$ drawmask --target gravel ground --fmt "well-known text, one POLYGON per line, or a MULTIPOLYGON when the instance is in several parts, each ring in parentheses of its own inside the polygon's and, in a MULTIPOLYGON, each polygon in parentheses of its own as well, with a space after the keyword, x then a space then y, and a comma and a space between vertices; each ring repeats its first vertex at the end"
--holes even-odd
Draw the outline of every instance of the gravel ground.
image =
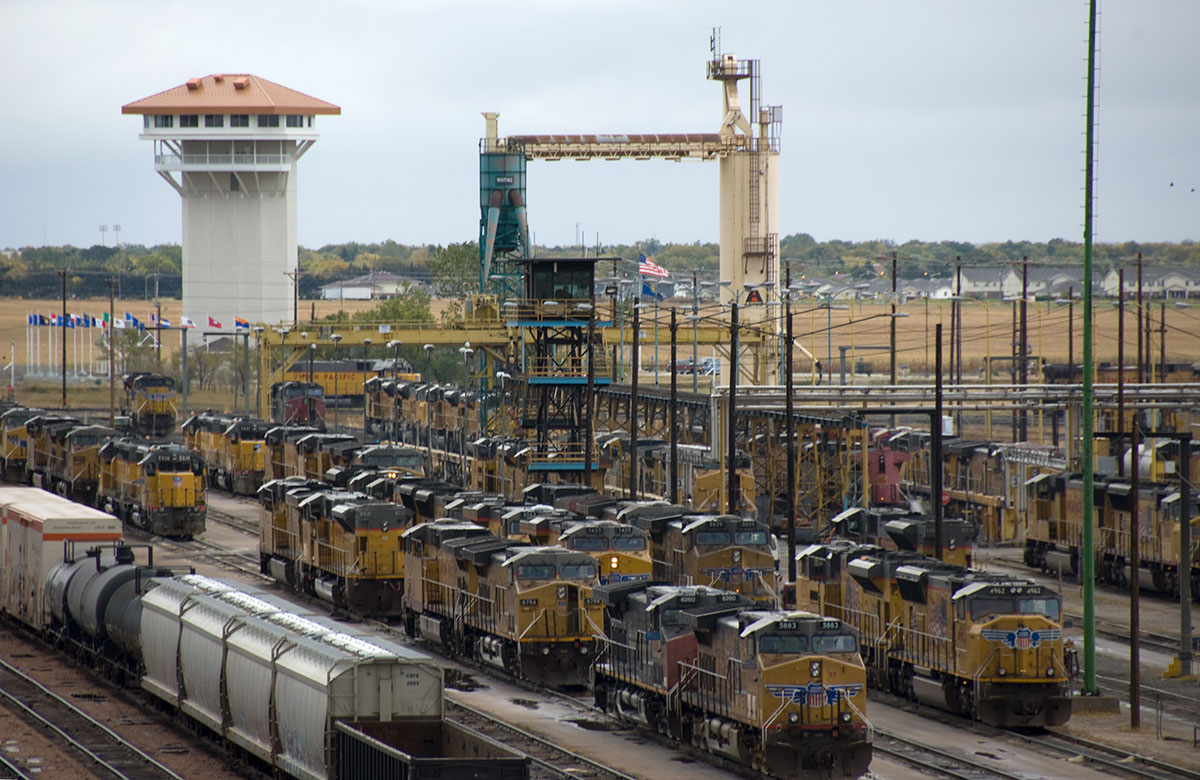
MULTIPOLYGON (((240 780, 249 776, 246 768, 234 765, 217 744, 200 739, 148 704, 149 698, 137 690, 118 690, 94 677, 89 670, 77 666, 5 625, 0 625, 0 655, 11 663, 110 728, 183 777, 210 780, 240 780)), ((40 766, 42 776, 49 778, 72 778, 91 773, 67 752, 42 737, 5 709, 0 709, 0 745, 8 757, 31 769, 40 766)))

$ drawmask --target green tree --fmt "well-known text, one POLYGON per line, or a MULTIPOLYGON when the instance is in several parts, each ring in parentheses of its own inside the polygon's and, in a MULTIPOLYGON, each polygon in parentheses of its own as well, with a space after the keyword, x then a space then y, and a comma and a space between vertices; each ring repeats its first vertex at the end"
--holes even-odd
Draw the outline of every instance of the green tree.
POLYGON ((465 242, 458 244, 451 244, 443 248, 437 246, 428 262, 433 284, 442 297, 463 298, 478 290, 479 280, 479 248, 477 242, 465 242))

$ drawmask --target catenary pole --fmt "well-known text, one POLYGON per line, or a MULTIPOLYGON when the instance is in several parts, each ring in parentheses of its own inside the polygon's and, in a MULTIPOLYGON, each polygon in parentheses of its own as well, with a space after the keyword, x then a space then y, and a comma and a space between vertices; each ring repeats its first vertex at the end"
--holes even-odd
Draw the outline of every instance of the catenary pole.
POLYGON ((1084 668, 1083 695, 1098 695, 1096 670, 1094 580, 1094 526, 1093 399, 1093 335, 1092 266, 1094 171, 1094 112, 1096 53, 1096 0, 1089 0, 1085 146, 1085 190, 1083 240, 1084 246, 1082 394, 1081 405, 1081 459, 1083 491, 1081 557, 1081 577, 1083 590, 1084 668))

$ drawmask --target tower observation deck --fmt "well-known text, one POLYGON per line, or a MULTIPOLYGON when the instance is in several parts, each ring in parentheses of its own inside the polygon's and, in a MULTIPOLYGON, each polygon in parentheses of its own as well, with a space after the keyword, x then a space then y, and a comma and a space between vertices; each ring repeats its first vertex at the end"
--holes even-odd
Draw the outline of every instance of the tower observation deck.
POLYGON ((250 74, 216 74, 199 78, 123 106, 122 113, 143 115, 141 139, 153 142, 155 170, 182 198, 183 314, 202 325, 208 316, 233 331, 235 316, 255 322, 281 322, 292 317, 292 284, 287 277, 297 270, 297 162, 316 141, 315 116, 341 114, 337 106, 250 74))

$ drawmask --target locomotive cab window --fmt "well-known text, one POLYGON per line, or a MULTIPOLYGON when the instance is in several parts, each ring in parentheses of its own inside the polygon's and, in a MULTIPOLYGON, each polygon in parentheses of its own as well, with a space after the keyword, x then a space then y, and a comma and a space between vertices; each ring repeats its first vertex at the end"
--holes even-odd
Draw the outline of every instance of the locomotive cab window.
POLYGON ((722 531, 697 531, 694 535, 694 542, 698 545, 726 545, 731 543, 731 536, 729 532, 721 530, 722 531))
POLYGON ((981 596, 970 600, 969 605, 972 620, 980 620, 989 616, 1011 614, 1015 611, 1016 604, 1012 598, 981 596))
POLYGON ((859 648, 855 636, 848 634, 826 635, 813 635, 812 642, 812 648, 815 653, 845 653, 858 652, 859 648))
POLYGON ((516 575, 518 580, 533 580, 554 579, 556 575, 556 571, 554 565, 536 565, 528 564, 517 567, 516 575))
POLYGON ((736 543, 742 545, 763 545, 767 544, 767 535, 765 531, 759 530, 753 531, 740 531, 736 532, 734 538, 736 543))
POLYGON ((584 551, 588 552, 605 551, 609 549, 609 541, 602 537, 591 537, 574 534, 570 540, 570 549, 577 551, 584 551))
POLYGON ((1019 610, 1021 614, 1033 615, 1042 615, 1054 621, 1059 621, 1060 606, 1057 598, 1028 598, 1018 600, 1019 610))
POLYGON ((597 570, 594 563, 578 563, 576 564, 564 564, 562 567, 562 577, 566 579, 595 579, 597 575, 597 570))
POLYGON ((643 537, 625 536, 620 536, 613 539, 612 548, 615 551, 641 551, 646 549, 646 541, 643 537))
POLYGON ((758 637, 758 648, 760 653, 785 654, 799 654, 809 652, 809 638, 802 634, 766 634, 758 637))

